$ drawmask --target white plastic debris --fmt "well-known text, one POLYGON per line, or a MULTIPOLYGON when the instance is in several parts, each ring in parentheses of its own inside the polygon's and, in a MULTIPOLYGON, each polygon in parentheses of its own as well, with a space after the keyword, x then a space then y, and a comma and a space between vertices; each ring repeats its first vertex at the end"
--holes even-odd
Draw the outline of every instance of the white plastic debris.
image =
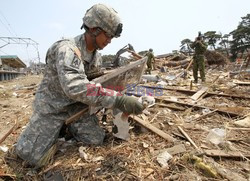
POLYGON ((88 156, 86 152, 85 153, 86 147, 81 146, 80 148, 79 146, 79 150, 80 158, 85 158, 83 159, 87 161, 88 160, 88 156))
POLYGON ((148 108, 149 107, 150 107, 154 105, 155 103, 155 98, 151 96, 141 96, 138 100, 139 102, 143 104, 146 103, 148 108))
POLYGON ((114 118, 113 122, 117 129, 117 132, 112 134, 114 135, 114 136, 121 139, 128 141, 130 137, 129 132, 129 128, 128 117, 124 116, 122 112, 119 113, 115 115, 115 120, 114 118))
POLYGON ((209 113, 210 111, 211 113, 210 109, 206 108, 204 109, 202 109, 202 113, 205 114, 209 113))
POLYGON ((3 145, 4 146, 0 146, 0 150, 6 153, 7 152, 9 148, 7 146, 3 145))
POLYGON ((144 148, 148 148, 149 146, 150 145, 144 142, 142 142, 143 149, 144 148))
POLYGON ((249 116, 245 118, 234 122, 234 124, 236 124, 238 126, 246 127, 250 127, 250 116, 249 116))
POLYGON ((94 162, 103 161, 104 159, 104 157, 100 156, 96 157, 95 157, 91 160, 94 162))
POLYGON ((172 154, 171 156, 167 151, 165 151, 161 153, 157 156, 157 161, 161 166, 162 167, 164 168, 168 166, 168 161, 172 158, 172 154))
POLYGON ((161 81, 157 83, 158 86, 162 86, 163 87, 167 85, 168 85, 168 83, 164 81, 161 81))
POLYGON ((165 78, 167 80, 171 81, 175 79, 176 77, 176 75, 168 74, 170 75, 166 75, 165 78))
POLYGON ((13 92, 13 96, 16 97, 19 95, 15 92, 13 92))
POLYGON ((146 79, 148 83, 149 82, 156 82, 160 81, 160 79, 159 75, 142 75, 142 79, 146 79))
POLYGON ((216 145, 217 145, 223 142, 225 138, 226 133, 225 129, 217 128, 212 129, 210 130, 208 136, 207 134, 206 140, 216 145))

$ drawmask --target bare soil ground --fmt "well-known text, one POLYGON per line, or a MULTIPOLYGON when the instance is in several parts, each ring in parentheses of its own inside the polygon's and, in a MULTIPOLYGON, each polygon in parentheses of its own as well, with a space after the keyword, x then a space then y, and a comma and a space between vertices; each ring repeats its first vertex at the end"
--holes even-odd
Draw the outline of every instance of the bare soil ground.
MULTIPOLYGON (((250 142, 249 138, 250 128, 240 128, 235 126, 234 122, 245 118, 250 111, 250 89, 249 85, 236 84, 237 77, 230 78, 227 71, 214 69, 207 70, 207 80, 206 84, 190 84, 192 78, 190 73, 187 79, 179 78, 175 81, 168 81, 162 90, 163 95, 157 97, 156 104, 146 110, 140 118, 175 138, 173 143, 166 140, 155 133, 146 129, 131 119, 130 122, 130 141, 123 141, 113 137, 111 132, 112 128, 112 121, 109 116, 106 123, 100 122, 101 126, 108 132, 103 146, 96 147, 86 146, 71 140, 66 141, 62 139, 60 148, 49 165, 41 169, 37 170, 24 166, 20 159, 6 153, 4 149, 0 149, 0 180, 112 180, 234 180, 250 180, 250 168, 249 164, 250 152, 250 142), (223 144, 215 145, 205 139, 212 128, 222 128, 227 132, 223 144), (167 166, 163 167, 157 160, 158 155, 166 149, 176 146, 181 146, 172 152, 172 158, 167 162, 167 166), (178 91, 180 89, 197 91, 204 86, 208 86, 208 91, 216 94, 208 95, 195 102, 191 97, 194 93, 178 91), (205 150, 219 150, 225 152, 226 156, 207 155, 205 150), (179 125, 193 141, 198 148, 195 148, 185 136, 180 132, 179 125), (83 146, 85 156, 80 158, 79 148, 83 146), (214 110, 214 112, 203 117, 202 116, 214 110), (233 95, 231 96, 220 96, 220 94, 233 95), (231 152, 238 153, 235 157, 231 152), (213 80, 219 76, 215 83, 213 80), (177 104, 180 102, 184 104, 177 104)), ((1 148, 5 147, 10 149, 29 120, 32 113, 32 102, 38 85, 42 78, 42 75, 29 75, 31 76, 22 77, 9 81, 0 82, 0 140, 16 124, 10 135, 0 144, 1 148)), ((249 82, 248 76, 242 76, 240 82, 249 82)), ((169 73, 161 73, 155 70, 153 74, 158 74, 163 77, 169 73)), ((143 85, 156 86, 156 83, 146 83, 143 85)))

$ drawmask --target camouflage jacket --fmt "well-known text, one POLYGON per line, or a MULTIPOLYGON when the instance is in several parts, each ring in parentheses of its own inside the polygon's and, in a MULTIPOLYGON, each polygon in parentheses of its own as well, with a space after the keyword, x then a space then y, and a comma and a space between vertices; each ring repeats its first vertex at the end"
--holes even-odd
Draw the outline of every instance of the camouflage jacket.
POLYGON ((154 54, 152 52, 148 51, 146 55, 148 58, 147 62, 150 63, 154 62, 154 54))
POLYGON ((97 52, 91 53, 87 51, 84 35, 79 35, 73 39, 65 40, 61 40, 53 44, 47 51, 46 60, 47 65, 44 73, 44 77, 36 93, 36 94, 33 106, 35 111, 45 114, 54 113, 67 113, 69 109, 74 109, 74 106, 78 104, 92 106, 101 106, 107 108, 113 107, 117 92, 102 88, 102 86, 94 83, 93 81, 89 81, 87 77, 86 72, 100 69, 101 65, 101 55, 97 52), (80 50, 81 58, 76 54, 76 50, 80 50))
POLYGON ((194 41, 196 42, 192 43, 190 47, 194 49, 195 51, 195 55, 204 55, 205 52, 207 48, 207 44, 203 41, 194 41))

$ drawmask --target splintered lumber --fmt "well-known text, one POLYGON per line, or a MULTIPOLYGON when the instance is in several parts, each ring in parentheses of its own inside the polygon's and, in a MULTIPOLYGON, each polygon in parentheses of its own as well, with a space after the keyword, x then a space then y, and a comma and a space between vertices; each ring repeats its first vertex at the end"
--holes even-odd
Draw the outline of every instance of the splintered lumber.
POLYGON ((172 100, 168 99, 162 99, 155 97, 155 99, 163 102, 169 102, 179 104, 185 106, 196 108, 201 109, 208 109, 212 111, 217 110, 214 112, 217 112, 221 114, 227 115, 232 117, 239 116, 244 116, 239 113, 232 112, 228 111, 224 111, 219 109, 217 109, 210 107, 203 106, 199 105, 193 104, 177 101, 172 100))
MULTIPOLYGON (((181 89, 169 87, 157 87, 144 85, 140 85, 140 86, 153 89, 160 89, 173 91, 180 92, 191 95, 197 92, 198 91, 186 89, 181 89)), ((244 96, 232 94, 227 94, 219 93, 209 92, 210 91, 206 92, 206 96, 211 96, 226 97, 241 99, 250 99, 250 97, 248 96, 244 96)))
POLYGON ((167 62, 163 63, 163 66, 173 67, 183 65, 189 65, 187 64, 191 61, 189 60, 185 60, 177 61, 173 61, 169 60, 171 61, 165 61, 167 62))
POLYGON ((223 66, 229 63, 230 62, 226 56, 225 56, 221 53, 217 51, 215 51, 207 50, 205 53, 205 55, 208 65, 212 65, 214 64, 219 65, 223 65, 223 66))
MULTIPOLYGON (((199 105, 193 104, 177 101, 172 100, 168 99, 163 99, 156 96, 154 96, 155 100, 163 103, 167 103, 167 102, 179 104, 183 106, 194 107, 192 108, 203 109, 208 109, 212 111, 215 110, 220 114, 223 114, 228 116, 235 117, 239 116, 240 117, 241 117, 245 116, 239 113, 229 111, 225 111, 218 109, 210 107, 203 106, 199 105)), ((130 92, 126 93, 129 95, 133 95, 139 97, 140 95, 136 93, 130 92)))
POLYGON ((184 130, 179 126, 177 126, 180 131, 192 145, 198 150, 199 148, 198 147, 194 142, 184 130))
POLYGON ((215 150, 203 150, 205 155, 212 157, 218 157, 233 158, 239 158, 243 159, 246 158, 250 158, 250 155, 245 155, 244 153, 244 156, 241 152, 235 151, 231 151, 215 150))
POLYGON ((207 158, 206 161, 212 165, 213 165, 213 167, 217 172, 220 175, 224 178, 231 181, 246 181, 248 180, 244 178, 237 173, 232 170, 230 170, 226 168, 219 164, 211 158, 207 158))
MULTIPOLYGON (((127 85, 132 84, 138 84, 140 81, 146 64, 147 58, 145 57, 141 59, 129 64, 129 65, 117 68, 102 76, 96 78, 92 80, 92 81, 96 83, 101 83, 102 87, 121 92, 125 92, 127 85)), ((84 109, 68 118, 65 122, 66 125, 69 124, 78 119, 85 113, 90 109, 88 108, 84 108, 84 109)), ((97 96, 95 95, 90 95, 93 96, 97 96)))
POLYGON ((0 137, 0 144, 14 131, 17 127, 17 123, 15 120, 15 124, 6 132, 8 133, 5 133, 2 137, 1 139, 0 137))
POLYGON ((217 111, 217 109, 216 109, 212 111, 202 115, 194 119, 193 120, 193 121, 197 121, 202 119, 210 115, 211 115, 217 111))
POLYGON ((178 144, 180 145, 176 145, 170 148, 167 148, 166 150, 169 154, 174 155, 181 153, 183 153, 187 151, 184 144, 178 144))
POLYGON ((193 100, 198 100, 205 92, 206 94, 206 92, 208 89, 208 87, 203 87, 190 98, 193 100))
POLYGON ((163 107, 175 110, 184 111, 185 109, 186 108, 180 107, 175 106, 177 105, 168 105, 164 104, 156 103, 157 106, 162 107, 163 107))
POLYGON ((131 50, 126 50, 129 52, 137 59, 142 59, 140 58, 144 57, 131 50))
POLYGON ((227 129, 235 130, 244 131, 250 131, 250 128, 240 127, 227 127, 227 129))
POLYGON ((147 121, 141 119, 137 116, 133 115, 134 116, 129 116, 129 117, 137 122, 146 128, 150 130, 158 135, 163 138, 170 142, 174 142, 175 140, 174 138, 161 130, 157 128, 151 124, 147 121))
POLYGON ((250 82, 236 81, 238 82, 234 82, 235 84, 240 85, 250 85, 250 82))

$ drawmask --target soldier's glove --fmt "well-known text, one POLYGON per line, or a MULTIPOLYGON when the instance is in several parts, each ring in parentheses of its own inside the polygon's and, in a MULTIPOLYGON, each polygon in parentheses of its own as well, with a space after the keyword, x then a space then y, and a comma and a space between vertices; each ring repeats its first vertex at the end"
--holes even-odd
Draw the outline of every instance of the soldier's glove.
POLYGON ((114 107, 119 109, 120 110, 124 113, 130 114, 134 114, 136 115, 142 113, 142 112, 144 108, 142 104, 135 98, 130 96, 122 95, 124 96, 117 96, 116 100, 115 101, 114 107))

